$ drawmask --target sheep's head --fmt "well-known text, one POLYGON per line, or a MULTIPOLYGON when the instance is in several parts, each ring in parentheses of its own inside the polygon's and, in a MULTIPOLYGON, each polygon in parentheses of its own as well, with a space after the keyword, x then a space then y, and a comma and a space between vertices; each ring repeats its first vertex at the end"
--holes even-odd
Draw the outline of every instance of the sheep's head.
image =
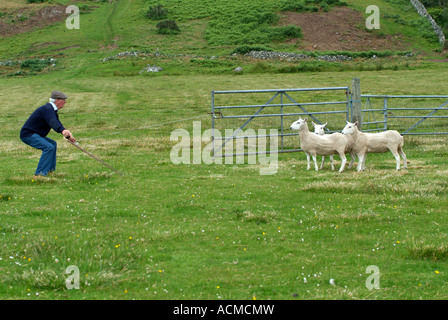
POLYGON ((349 135, 349 134, 353 134, 357 128, 358 122, 356 121, 355 123, 351 123, 347 121, 347 124, 342 131, 342 134, 349 135))
POLYGON ((313 122, 312 123, 314 127, 314 132, 319 135, 324 135, 325 133, 325 128, 327 124, 328 123, 326 123, 322 125, 317 124, 313 122))
POLYGON ((303 119, 299 118, 299 119, 291 124, 290 129, 295 130, 300 130, 302 126, 306 125, 307 118, 303 119))

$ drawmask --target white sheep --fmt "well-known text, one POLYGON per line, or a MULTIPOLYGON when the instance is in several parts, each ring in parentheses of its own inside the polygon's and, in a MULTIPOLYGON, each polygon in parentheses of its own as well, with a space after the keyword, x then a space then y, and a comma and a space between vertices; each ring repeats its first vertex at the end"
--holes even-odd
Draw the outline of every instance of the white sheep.
POLYGON ((343 172, 346 164, 346 158, 345 154, 349 143, 345 136, 340 133, 335 133, 323 136, 314 134, 309 131, 307 123, 307 118, 303 119, 300 118, 289 127, 293 130, 298 130, 302 149, 306 153, 307 159, 307 170, 310 170, 310 155, 312 156, 315 166, 315 170, 318 171, 316 156, 321 155, 325 156, 335 154, 339 154, 342 161, 339 173, 343 172))
MULTIPOLYGON (((325 128, 327 124, 327 121, 325 124, 321 125, 317 124, 312 121, 312 123, 314 127, 314 133, 316 133, 318 135, 324 135, 325 133, 325 128)), ((334 156, 330 154, 330 158, 331 170, 334 170, 334 156)), ((325 159, 325 156, 322 156, 322 160, 320 168, 321 171, 323 168, 324 163, 325 159)))
MULTIPOLYGON (((349 143, 348 142, 346 153, 350 153, 351 156, 351 160, 348 169, 350 169, 353 165, 356 155, 354 151, 354 141, 352 136, 348 135, 344 136, 347 138, 349 143)), ((328 122, 322 125, 317 124, 313 122, 312 123, 314 127, 314 132, 319 135, 324 135, 325 133, 325 129, 328 122)), ((334 163, 333 165, 334 156, 330 154, 331 170, 334 170, 334 163)), ((325 158, 323 155, 321 164, 320 169, 322 169, 324 164, 325 158)))
POLYGON ((407 169, 407 161, 405 153, 403 151, 404 139, 396 130, 390 130, 378 133, 364 133, 360 131, 357 126, 358 122, 353 123, 347 122, 347 124, 342 131, 343 134, 352 136, 354 140, 354 149, 359 159, 357 168, 357 172, 365 170, 365 164, 367 153, 383 153, 390 150, 396 159, 396 170, 400 170, 400 154, 403 159, 403 167, 407 169))

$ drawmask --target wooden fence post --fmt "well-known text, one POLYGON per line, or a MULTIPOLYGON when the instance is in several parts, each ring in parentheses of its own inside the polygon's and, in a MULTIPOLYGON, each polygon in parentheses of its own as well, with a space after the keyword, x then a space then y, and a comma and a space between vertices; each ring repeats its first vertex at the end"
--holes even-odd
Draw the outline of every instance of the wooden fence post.
POLYGON ((362 131, 362 120, 361 99, 361 95, 360 78, 353 78, 352 81, 351 94, 352 92, 351 100, 352 98, 352 121, 354 122, 358 121, 358 129, 362 131))

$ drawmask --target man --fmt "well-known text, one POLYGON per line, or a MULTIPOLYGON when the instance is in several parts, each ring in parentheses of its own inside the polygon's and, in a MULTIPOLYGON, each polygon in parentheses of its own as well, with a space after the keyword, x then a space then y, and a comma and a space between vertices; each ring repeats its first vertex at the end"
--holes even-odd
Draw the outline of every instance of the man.
POLYGON ((49 172, 55 171, 56 167, 56 155, 57 143, 53 140, 47 137, 47 136, 51 129, 61 134, 66 138, 75 143, 76 141, 71 132, 64 127, 60 121, 58 115, 58 110, 63 108, 68 97, 63 93, 59 91, 53 91, 51 95, 50 102, 36 109, 24 124, 20 132, 20 139, 26 144, 37 149, 42 150, 42 154, 35 173, 36 176, 47 176, 49 172))

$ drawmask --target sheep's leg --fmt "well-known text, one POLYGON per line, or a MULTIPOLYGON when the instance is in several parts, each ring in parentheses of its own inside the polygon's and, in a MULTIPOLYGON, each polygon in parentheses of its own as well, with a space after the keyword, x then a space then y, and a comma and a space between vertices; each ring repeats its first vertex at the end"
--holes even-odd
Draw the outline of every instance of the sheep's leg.
POLYGON ((341 167, 339 171, 339 173, 342 173, 344 171, 347 160, 345 154, 344 153, 340 154, 340 155, 342 162, 341 167))
POLYGON ((365 161, 366 155, 367 154, 359 154, 358 156, 358 160, 357 171, 359 172, 363 170, 363 165, 365 161))
POLYGON ((324 165, 325 157, 326 156, 322 156, 322 160, 320 168, 322 170, 324 165))
POLYGON ((353 165, 355 160, 355 155, 354 153, 350 153, 351 160, 349 165, 348 168, 348 169, 352 168, 353 165))
POLYGON ((366 170, 365 169, 365 165, 367 156, 367 153, 365 153, 363 158, 362 165, 362 171, 366 170))
POLYGON ((310 170, 310 154, 308 152, 304 152, 306 153, 307 161, 307 170, 310 170))
POLYGON ((332 170, 334 170, 334 159, 333 155, 330 155, 331 169, 332 170))
POLYGON ((315 171, 316 171, 320 170, 318 168, 317 162, 317 158, 316 154, 312 154, 312 156, 315 166, 315 171))
POLYGON ((401 147, 399 147, 398 151, 401 156, 403 159, 403 168, 406 169, 407 169, 407 160, 406 155, 401 147))
POLYGON ((400 168, 400 157, 397 151, 393 150, 391 150, 392 153, 396 160, 396 170, 399 170, 400 168))
POLYGON ((361 171, 362 165, 363 155, 358 155, 358 159, 357 170, 359 172, 361 171))

